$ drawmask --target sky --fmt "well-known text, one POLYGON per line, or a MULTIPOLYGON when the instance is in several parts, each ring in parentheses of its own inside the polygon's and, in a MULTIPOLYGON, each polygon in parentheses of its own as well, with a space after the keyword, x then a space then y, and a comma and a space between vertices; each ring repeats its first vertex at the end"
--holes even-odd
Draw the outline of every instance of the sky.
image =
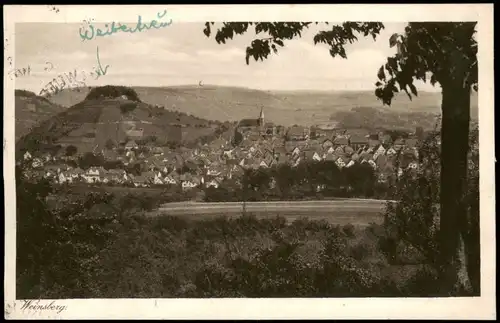
MULTIPOLYGON (((73 23, 17 23, 15 29, 15 68, 31 67, 30 75, 16 77, 16 88, 38 92, 51 80, 61 74, 75 71, 79 74, 84 70, 88 75, 97 65, 97 48, 102 67, 108 66, 107 73, 96 80, 86 81, 88 86, 111 84, 133 86, 161 86, 206 84, 244 87, 266 90, 311 90, 328 91, 373 90, 378 69, 395 50, 389 47, 389 36, 396 32, 402 32, 405 26, 401 23, 385 23, 385 28, 375 41, 370 37, 360 36, 358 42, 346 46, 348 59, 331 58, 326 44, 314 45, 313 36, 319 30, 316 26, 303 33, 302 38, 285 42, 285 47, 280 49, 278 55, 272 55, 264 62, 251 60, 248 66, 245 61, 245 49, 255 36, 254 32, 237 37, 219 45, 213 37, 207 38, 203 33, 204 23, 173 23, 167 27, 132 33, 119 32, 109 36, 83 41, 78 30, 85 24, 73 23)), ((430 85, 420 85, 418 90, 438 91, 430 85)), ((104 24, 93 24, 100 28, 104 24)), ((143 17, 143 21, 148 22, 147 17, 143 17)), ((132 27, 137 22, 129 22, 132 27)))

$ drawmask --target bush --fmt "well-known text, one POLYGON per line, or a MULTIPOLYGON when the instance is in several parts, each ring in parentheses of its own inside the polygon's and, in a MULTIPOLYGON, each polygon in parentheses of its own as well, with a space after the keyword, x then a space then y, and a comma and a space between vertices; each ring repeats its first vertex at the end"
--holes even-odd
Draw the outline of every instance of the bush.
POLYGON ((78 151, 77 147, 73 145, 70 145, 66 147, 65 151, 65 155, 68 156, 74 156, 77 152, 78 151))
POLYGON ((137 103, 133 102, 128 102, 120 105, 120 109, 123 114, 125 114, 134 110, 137 108, 137 103))
POLYGON ((355 237, 355 229, 354 225, 350 224, 346 224, 348 225, 344 225, 342 229, 343 233, 349 238, 351 238, 355 237))

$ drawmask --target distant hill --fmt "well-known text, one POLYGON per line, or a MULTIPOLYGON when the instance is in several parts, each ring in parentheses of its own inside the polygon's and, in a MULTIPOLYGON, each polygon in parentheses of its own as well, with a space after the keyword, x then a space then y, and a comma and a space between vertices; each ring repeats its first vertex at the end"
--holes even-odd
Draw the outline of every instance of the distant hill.
MULTIPOLYGON (((391 107, 384 107, 380 101, 376 99, 373 91, 347 91, 343 92, 309 91, 264 91, 245 88, 204 85, 205 86, 141 87, 133 87, 143 102, 154 105, 161 105, 170 110, 181 111, 207 120, 234 121, 257 116, 263 106, 266 120, 286 126, 295 124, 310 125, 328 121, 333 113, 340 111, 348 111, 353 108, 360 107, 372 107, 388 112, 411 112, 440 113, 441 93, 423 92, 419 93, 419 96, 410 101, 406 95, 401 93, 396 96, 391 107)), ((89 91, 88 87, 83 89, 79 92, 67 89, 53 96, 50 100, 64 106, 71 106, 83 100, 89 91)), ((473 95, 472 116, 477 118, 477 95, 473 95)))
POLYGON ((132 139, 141 140, 155 138, 160 145, 169 142, 178 142, 189 143, 213 133, 218 129, 219 123, 206 120, 175 111, 166 110, 140 101, 135 98, 96 95, 92 92, 89 96, 78 103, 47 119, 35 126, 30 133, 19 139, 18 146, 19 150, 36 150, 40 147, 47 145, 75 145, 80 152, 84 152, 104 148, 109 142, 118 145, 132 139))
POLYGON ((422 112, 400 112, 379 109, 368 107, 357 107, 347 111, 339 111, 333 114, 330 119, 336 123, 339 128, 361 128, 374 130, 377 129, 395 129, 409 131, 415 131, 416 127, 421 127, 426 130, 433 130, 440 126, 438 113, 422 112))
POLYGON ((63 111, 67 109, 60 105, 56 104, 41 96, 39 96, 32 92, 24 90, 15 90, 15 133, 16 141, 23 136, 30 132, 32 128, 38 124, 63 111))

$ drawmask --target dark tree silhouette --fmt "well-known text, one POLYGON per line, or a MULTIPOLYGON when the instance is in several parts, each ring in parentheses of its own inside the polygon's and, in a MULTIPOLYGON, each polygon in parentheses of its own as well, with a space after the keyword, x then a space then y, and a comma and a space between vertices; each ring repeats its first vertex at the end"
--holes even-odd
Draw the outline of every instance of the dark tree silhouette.
POLYGON ((439 238, 441 269, 441 281, 443 285, 443 291, 470 290, 470 280, 468 275, 458 275, 461 270, 467 272, 467 265, 464 258, 467 251, 464 238, 469 230, 469 222, 467 218, 467 208, 465 202, 467 191, 467 155, 469 147, 470 101, 472 88, 477 91, 478 70, 477 65, 477 43, 474 38, 476 22, 459 23, 442 22, 438 23, 410 23, 405 29, 404 35, 394 34, 390 39, 390 46, 398 46, 398 53, 387 59, 387 63, 379 69, 376 95, 389 105, 396 91, 403 90, 411 97, 418 94, 413 82, 415 78, 433 84, 439 83, 442 90, 442 115, 441 138, 442 145, 441 160, 440 224, 439 238))
POLYGON ((105 143, 105 145, 106 149, 110 150, 114 148, 115 146, 116 148, 116 144, 112 139, 108 139, 105 143))
MULTIPOLYGON (((437 23, 409 23, 403 35, 392 35, 389 40, 390 46, 398 46, 398 54, 387 59, 387 64, 380 68, 377 75, 380 81, 376 83, 376 96, 389 106, 396 91, 404 90, 410 97, 418 94, 413 79, 429 81, 433 84, 440 83, 442 90, 442 120, 441 139, 442 143, 440 213, 440 254, 442 291, 449 293, 459 290, 467 290, 470 285, 467 275, 459 275, 460 270, 466 269, 466 262, 458 254, 464 254, 464 235, 468 228, 467 211, 464 201, 466 189, 467 159, 470 112, 470 101, 471 89, 477 90, 477 44, 474 38, 476 23, 441 22, 437 23)), ((308 22, 230 22, 222 24, 215 34, 215 40, 220 44, 237 35, 245 34, 252 27, 257 35, 264 34, 266 36, 255 38, 246 49, 246 64, 250 63, 250 57, 262 61, 272 53, 277 54, 279 47, 283 47, 286 41, 301 37, 303 30, 316 23, 308 22)), ((320 43, 327 44, 332 57, 347 57, 345 45, 357 41, 357 35, 370 36, 374 39, 384 27, 382 23, 372 22, 346 22, 339 24, 324 23, 328 29, 320 31, 313 38, 314 44, 320 43)), ((212 35, 213 22, 207 22, 203 31, 208 38, 212 35)))
POLYGON ((65 152, 67 157, 68 156, 72 156, 76 154, 78 150, 76 146, 72 145, 68 145, 70 146, 67 146, 65 152))

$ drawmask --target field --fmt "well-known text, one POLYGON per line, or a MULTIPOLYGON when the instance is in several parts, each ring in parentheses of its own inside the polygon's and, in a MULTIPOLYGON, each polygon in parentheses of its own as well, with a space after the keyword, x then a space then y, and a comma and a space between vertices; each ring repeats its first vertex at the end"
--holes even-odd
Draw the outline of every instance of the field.
MULTIPOLYGON (((324 220, 334 225, 341 225, 352 224, 358 226, 366 226, 372 223, 381 224, 383 221, 383 214, 385 206, 385 201, 381 200, 339 199, 334 200, 308 201, 252 202, 246 202, 245 207, 247 213, 255 216, 259 219, 272 218, 279 216, 283 217, 290 223, 301 218, 307 218, 310 220, 324 220)), ((226 203, 197 203, 182 202, 164 204, 158 209, 149 214, 153 216, 164 215, 169 215, 192 219, 211 219, 218 216, 223 215, 229 218, 236 218, 242 215, 244 211, 243 203, 234 202, 226 203)))

